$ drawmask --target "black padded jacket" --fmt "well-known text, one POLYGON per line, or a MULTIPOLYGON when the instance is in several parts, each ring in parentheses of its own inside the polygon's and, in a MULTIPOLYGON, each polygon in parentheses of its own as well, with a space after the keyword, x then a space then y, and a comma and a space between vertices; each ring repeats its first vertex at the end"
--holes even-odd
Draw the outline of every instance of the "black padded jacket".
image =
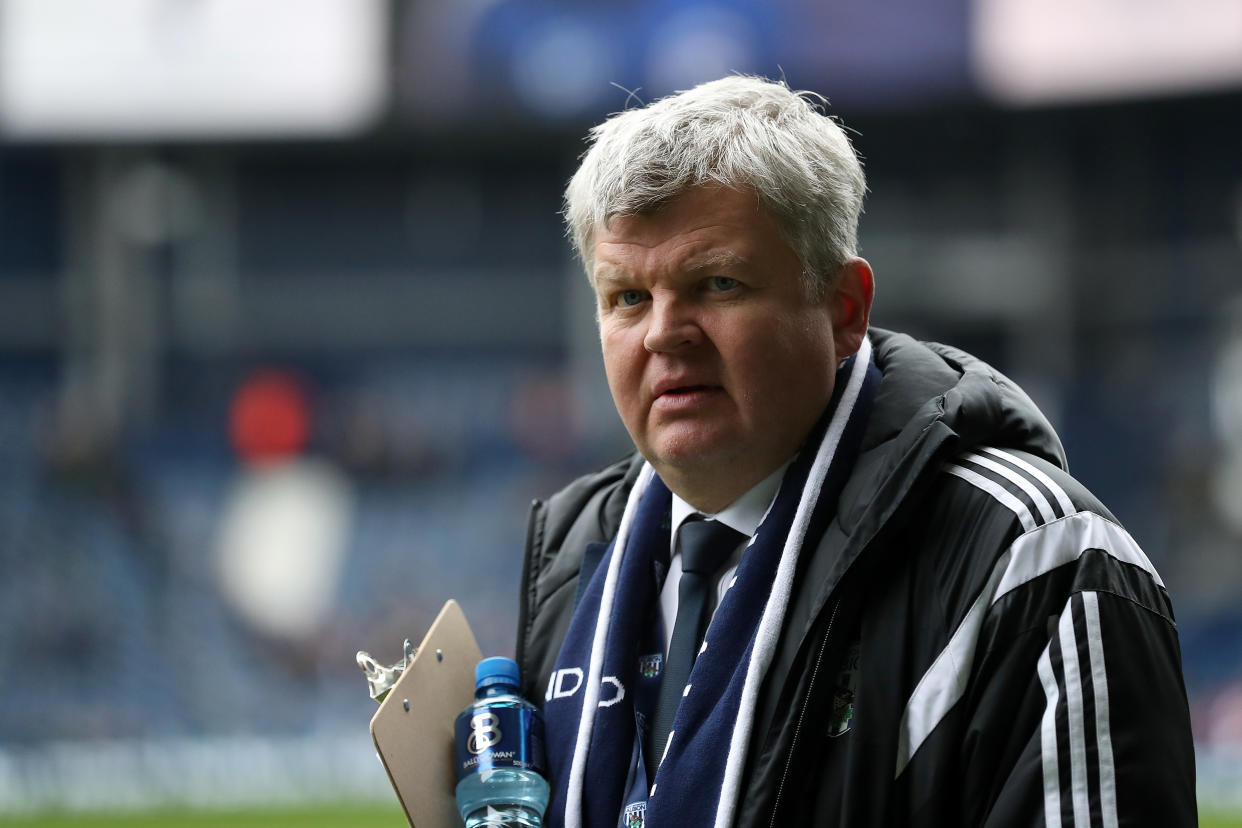
MULTIPOLYGON (((838 503, 837 515, 814 550, 803 554, 778 650, 763 683, 737 814, 737 826, 1196 826, 1193 750, 1175 621, 1164 584, 1136 544, 1101 504, 1065 471, 1064 451, 1051 427, 1022 390, 988 365, 956 349, 873 328, 870 334, 882 380, 857 461, 838 503)), ((577 481, 532 509, 522 587, 517 652, 529 698, 540 701, 570 619, 586 544, 612 538, 642 458, 634 457, 577 481)))

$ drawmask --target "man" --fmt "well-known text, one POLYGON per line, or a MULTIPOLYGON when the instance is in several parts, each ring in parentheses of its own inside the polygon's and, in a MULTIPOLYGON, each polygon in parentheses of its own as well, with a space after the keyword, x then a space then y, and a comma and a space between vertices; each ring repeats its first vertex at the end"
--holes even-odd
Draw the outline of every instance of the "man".
POLYGON ((544 704, 552 789, 547 822, 554 826, 1090 826, 1195 824, 1193 757, 1176 630, 1168 595, 1150 562, 1105 508, 1066 473, 1061 442, 1027 396, 997 371, 960 351, 868 327, 874 275, 855 247, 865 184, 859 161, 840 127, 782 84, 733 76, 613 117, 593 130, 592 145, 566 192, 566 220, 598 299, 598 322, 609 389, 639 454, 571 486, 533 509, 523 584, 518 650, 528 696, 544 704))

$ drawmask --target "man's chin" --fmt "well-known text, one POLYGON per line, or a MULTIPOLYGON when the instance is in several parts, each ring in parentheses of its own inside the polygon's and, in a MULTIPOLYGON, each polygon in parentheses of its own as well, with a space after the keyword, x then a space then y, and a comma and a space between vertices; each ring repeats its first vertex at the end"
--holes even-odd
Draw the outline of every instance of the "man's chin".
POLYGON ((737 439, 729 439, 726 435, 696 433, 665 435, 651 447, 651 452, 643 452, 657 469, 663 466, 686 473, 698 471, 711 474, 732 455, 736 455, 737 439))
POLYGON ((663 480, 677 491, 678 484, 691 489, 715 488, 740 471, 736 440, 717 439, 709 440, 682 440, 658 446, 650 453, 643 453, 663 480))

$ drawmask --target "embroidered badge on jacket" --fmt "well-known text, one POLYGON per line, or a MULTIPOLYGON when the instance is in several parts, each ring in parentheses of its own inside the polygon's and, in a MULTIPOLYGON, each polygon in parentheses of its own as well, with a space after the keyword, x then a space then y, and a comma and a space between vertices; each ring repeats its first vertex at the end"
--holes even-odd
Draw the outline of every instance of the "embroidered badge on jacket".
POLYGON ((847 652, 844 667, 838 675, 833 691, 832 708, 829 719, 828 736, 834 738, 842 735, 850 730, 854 713, 855 694, 858 681, 860 654, 860 641, 855 639, 847 652))

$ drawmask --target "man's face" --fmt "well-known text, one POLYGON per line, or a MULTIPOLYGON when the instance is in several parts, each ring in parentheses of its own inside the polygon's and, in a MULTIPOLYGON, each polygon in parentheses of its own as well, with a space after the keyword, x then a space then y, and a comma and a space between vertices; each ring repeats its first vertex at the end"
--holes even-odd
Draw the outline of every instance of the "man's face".
POLYGON ((593 264, 603 356, 609 384, 619 413, 638 449, 673 490, 699 509, 717 512, 792 456, 831 398, 837 359, 833 336, 832 291, 816 302, 808 298, 801 279, 802 266, 752 193, 702 186, 687 192, 655 214, 617 218, 596 233, 593 264))

